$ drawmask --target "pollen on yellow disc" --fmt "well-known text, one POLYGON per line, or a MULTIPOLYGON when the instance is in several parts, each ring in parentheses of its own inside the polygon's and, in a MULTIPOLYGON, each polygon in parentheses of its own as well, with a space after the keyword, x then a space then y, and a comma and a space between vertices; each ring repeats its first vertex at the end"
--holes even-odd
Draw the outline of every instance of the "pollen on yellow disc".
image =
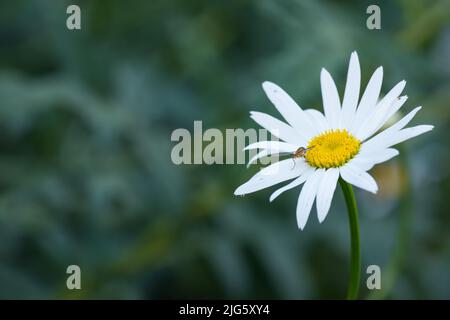
POLYGON ((308 150, 305 156, 306 161, 313 167, 322 168, 329 168, 342 166, 354 157, 359 151, 361 145, 360 141, 346 130, 338 130, 329 130, 311 139, 308 145, 308 150))

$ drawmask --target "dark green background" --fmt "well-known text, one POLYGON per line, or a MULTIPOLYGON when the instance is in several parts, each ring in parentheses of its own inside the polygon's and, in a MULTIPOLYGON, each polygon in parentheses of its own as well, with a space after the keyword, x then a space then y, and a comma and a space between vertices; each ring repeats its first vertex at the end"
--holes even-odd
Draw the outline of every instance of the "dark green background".
POLYGON ((363 276, 361 297, 367 297, 365 268, 372 263, 382 266, 383 291, 374 298, 450 298, 449 128, 450 84, 450 1, 401 0, 376 2, 381 8, 382 30, 366 29, 366 7, 374 1, 261 0, 79 1, 2 1, 0 5, 0 298, 341 298, 345 296, 349 251, 347 218, 341 192, 337 190, 328 218, 319 226, 314 211, 303 233, 296 228, 295 209, 299 190, 290 191, 269 205, 269 189, 242 198, 233 196, 233 190, 258 170, 256 165, 247 170, 244 165, 172 165, 170 133, 177 128, 193 129, 193 120, 203 120, 204 128, 258 128, 247 115, 251 109, 279 116, 259 86, 266 80, 274 81, 291 94, 302 106, 321 109, 319 76, 321 66, 331 71, 342 94, 350 52, 358 50, 364 86, 377 66, 384 65, 383 93, 405 78, 409 100, 401 111, 406 112, 418 105, 424 106, 413 124, 435 124, 435 130, 402 145, 402 157, 376 167, 372 172, 382 189, 377 196, 358 191, 362 240, 363 276), (67 4, 78 3, 82 11, 82 31, 70 31, 65 27, 67 4), (74 263, 82 268, 82 291, 66 290, 66 267, 74 263))

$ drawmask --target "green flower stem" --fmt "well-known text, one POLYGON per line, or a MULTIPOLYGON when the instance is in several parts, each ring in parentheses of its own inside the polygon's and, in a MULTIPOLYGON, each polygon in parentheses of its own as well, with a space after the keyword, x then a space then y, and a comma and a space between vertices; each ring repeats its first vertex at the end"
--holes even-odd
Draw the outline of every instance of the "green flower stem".
POLYGON ((357 299, 358 295, 360 280, 361 268, 360 245, 359 232, 358 213, 357 206, 354 194, 351 185, 346 182, 340 177, 339 182, 341 187, 344 195, 348 211, 350 232, 351 244, 351 251, 350 274, 347 296, 347 300, 353 300, 357 299))

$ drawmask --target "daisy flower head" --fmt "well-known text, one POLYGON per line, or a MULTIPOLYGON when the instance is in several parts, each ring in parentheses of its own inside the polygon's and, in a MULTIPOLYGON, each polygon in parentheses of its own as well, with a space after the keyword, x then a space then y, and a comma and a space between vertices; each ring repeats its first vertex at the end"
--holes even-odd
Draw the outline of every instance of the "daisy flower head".
POLYGON ((303 185, 298 199, 296 212, 298 227, 304 229, 315 200, 319 223, 327 217, 339 177, 350 184, 373 193, 377 193, 378 187, 376 181, 368 172, 374 165, 387 161, 399 154, 398 150, 391 148, 395 145, 433 129, 432 125, 421 125, 405 128, 422 107, 417 107, 390 127, 379 132, 385 123, 398 112, 408 98, 402 94, 406 82, 402 81, 393 87, 387 94, 380 98, 383 74, 383 67, 376 68, 360 98, 360 88, 361 72, 357 53, 353 52, 350 58, 344 95, 341 102, 335 83, 327 70, 322 69, 320 79, 324 113, 311 109, 303 109, 282 89, 272 82, 264 82, 262 86, 267 96, 282 116, 286 122, 281 121, 267 114, 259 112, 251 112, 251 118, 281 141, 264 141, 248 145, 244 150, 259 149, 259 153, 250 160, 249 164, 263 157, 273 154, 290 155, 290 157, 272 164, 260 171, 249 180, 235 190, 234 195, 245 195, 289 180, 293 181, 276 190, 270 197, 270 202, 287 190, 303 185))

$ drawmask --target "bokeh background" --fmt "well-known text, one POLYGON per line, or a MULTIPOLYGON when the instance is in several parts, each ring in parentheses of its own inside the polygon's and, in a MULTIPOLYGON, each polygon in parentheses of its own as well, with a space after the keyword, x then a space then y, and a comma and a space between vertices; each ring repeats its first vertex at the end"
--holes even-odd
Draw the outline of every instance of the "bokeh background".
POLYGON ((270 298, 283 299, 344 298, 349 266, 348 222, 342 195, 338 188, 328 218, 319 225, 314 210, 304 232, 298 231, 294 214, 299 190, 288 192, 269 205, 269 189, 242 198, 233 196, 234 189, 259 170, 257 165, 247 170, 244 165, 174 165, 171 161, 171 132, 178 127, 193 130, 193 120, 202 120, 204 128, 258 128, 247 115, 253 109, 279 116, 260 88, 264 80, 274 81, 292 95, 303 106, 321 109, 319 77, 321 66, 331 71, 342 94, 350 52, 358 50, 364 86, 378 65, 385 66, 383 93, 404 78, 409 99, 401 111, 406 112, 418 105, 425 106, 413 123, 436 125, 435 130, 402 145, 402 156, 371 170, 382 190, 375 196, 358 190, 363 263, 362 298, 450 299, 449 125, 450 95, 450 0, 345 1, 289 0, 220 0, 85 1, 25 0, 0 2, 0 298, 114 299, 199 298, 270 298), (372 294, 365 289, 365 268, 374 263, 382 269, 382 290, 372 294), (78 3, 82 12, 82 31, 66 30, 66 6, 78 3), (82 269, 82 290, 66 290, 66 268, 75 263, 82 269), (381 7, 382 30, 366 29, 367 6, 376 3, 381 7))

